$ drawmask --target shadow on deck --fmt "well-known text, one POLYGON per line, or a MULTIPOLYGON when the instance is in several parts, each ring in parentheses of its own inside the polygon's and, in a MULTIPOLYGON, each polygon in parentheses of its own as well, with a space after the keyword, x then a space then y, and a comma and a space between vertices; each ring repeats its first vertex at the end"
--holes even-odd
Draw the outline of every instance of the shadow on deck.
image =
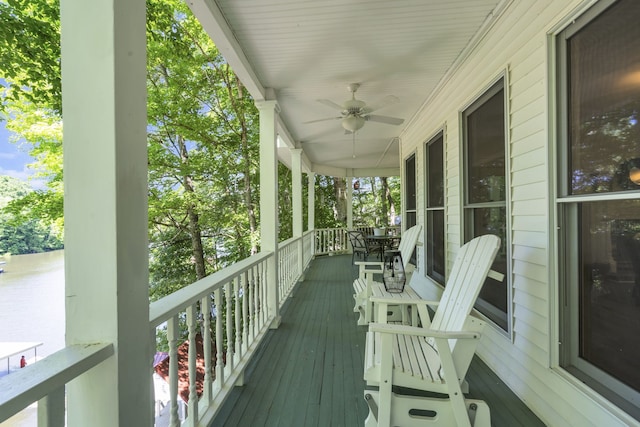
MULTIPOLYGON (((363 360, 366 327, 356 326, 357 314, 353 312, 352 281, 357 275, 357 269, 350 264, 351 256, 316 257, 307 272, 305 280, 299 284, 282 311, 282 323, 278 329, 270 331, 255 361, 249 366, 245 376, 245 385, 235 388, 212 423, 210 427, 225 426, 333 426, 363 426, 369 410, 364 400, 363 360)), ((485 400, 491 409, 493 427, 532 426, 545 426, 482 361, 475 357, 467 377, 473 397, 485 400)))

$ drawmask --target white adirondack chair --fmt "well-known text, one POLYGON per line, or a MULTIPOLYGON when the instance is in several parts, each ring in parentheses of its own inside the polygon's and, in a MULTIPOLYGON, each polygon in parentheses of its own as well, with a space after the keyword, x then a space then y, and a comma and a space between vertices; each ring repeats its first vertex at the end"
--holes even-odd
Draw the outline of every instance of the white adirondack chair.
MULTIPOLYGON (((355 304, 353 311, 360 314, 358 321, 358 325, 366 325, 373 319, 372 306, 370 299, 373 282, 373 274, 382 274, 383 268, 383 262, 355 262, 359 267, 359 276, 353 283, 355 304)), ((400 252, 403 262, 403 266, 406 270, 415 247, 422 227, 421 225, 415 225, 407 230, 402 234, 398 248, 400 252)))
MULTIPOLYGON (((379 390, 365 390, 365 396, 371 410, 364 426, 461 426, 490 427, 490 413, 485 401, 464 399, 462 385, 485 323, 471 315, 471 311, 499 248, 500 239, 493 235, 484 235, 471 240, 459 250, 440 301, 406 301, 417 309, 421 323, 419 327, 414 326, 371 323, 367 335, 364 377, 368 386, 378 386, 379 390), (391 392, 394 385, 434 393, 438 393, 443 397, 421 397, 391 392), (433 319, 429 318, 427 306, 437 307, 433 319)), ((373 298, 381 313, 386 313, 387 304, 399 304, 397 299, 373 298)), ((492 272, 491 276, 501 280, 501 274, 492 272)), ((381 321, 387 317, 380 315, 381 321)))

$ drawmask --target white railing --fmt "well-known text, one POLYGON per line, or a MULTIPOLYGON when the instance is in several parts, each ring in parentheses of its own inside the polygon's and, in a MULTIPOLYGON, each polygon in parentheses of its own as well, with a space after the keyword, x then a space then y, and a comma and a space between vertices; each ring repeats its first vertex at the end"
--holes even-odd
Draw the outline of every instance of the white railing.
POLYGON ((316 255, 342 253, 346 253, 349 249, 347 231, 343 228, 328 228, 324 229, 315 229, 315 243, 314 254, 316 255))
POLYGON ((315 254, 314 252, 315 230, 311 230, 303 233, 303 264, 305 271, 308 266, 313 258, 315 254))
MULTIPOLYGON (((273 320, 269 315, 267 295, 267 267, 274 254, 261 253, 232 265, 151 304, 149 324, 152 332, 166 333, 169 353, 169 425, 208 425, 233 387, 243 381, 243 372, 273 320), (187 404, 187 416, 183 423, 180 419, 178 390, 179 350, 182 343, 188 344, 189 400, 187 404), (187 332, 182 338, 180 330, 187 332)), ((39 425, 63 427, 65 408, 65 384, 114 355, 114 346, 110 343, 102 344, 69 346, 19 371, 0 379, 0 423, 35 402, 40 401, 38 412, 39 425)), ((316 254, 344 253, 348 249, 346 231, 342 229, 320 229, 305 232, 302 238, 291 239, 279 245, 278 285, 281 306, 316 254)))
POLYGON ((63 427, 65 424, 65 388, 68 383, 114 355, 114 346, 110 344, 93 344, 68 346, 31 365, 0 378, 0 424, 34 402, 38 402, 38 426, 63 427))
POLYGON ((267 264, 271 254, 260 253, 215 273, 150 305, 150 325, 153 330, 166 330, 169 350, 169 393, 170 397, 169 426, 181 426, 178 408, 178 393, 179 347, 184 339, 180 335, 181 330, 187 329, 188 357, 189 399, 185 424, 190 426, 208 425, 234 385, 242 381, 243 371, 271 323, 268 313, 267 300, 267 264), (199 345, 198 340, 202 342, 202 361, 198 361, 197 349, 199 345), (199 377, 201 385, 201 397, 197 394, 199 377))
POLYGON ((279 294, 279 304, 282 306, 294 287, 298 280, 302 275, 300 260, 300 253, 302 242, 302 238, 292 238, 279 244, 278 252, 279 294))

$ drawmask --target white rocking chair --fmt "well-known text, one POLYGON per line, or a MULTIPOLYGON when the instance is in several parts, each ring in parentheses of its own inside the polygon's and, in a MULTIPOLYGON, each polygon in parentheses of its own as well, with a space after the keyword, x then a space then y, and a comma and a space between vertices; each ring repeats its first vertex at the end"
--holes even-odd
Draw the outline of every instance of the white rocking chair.
MULTIPOLYGON (((491 427, 489 406, 483 401, 464 398, 465 377, 485 322, 470 315, 471 311, 486 277, 490 276, 502 280, 501 274, 489 270, 500 246, 500 239, 493 235, 483 235, 472 240, 460 248, 440 301, 434 302, 419 300, 406 302, 416 308, 421 322, 421 327, 375 323, 370 323, 366 344, 364 377, 368 386, 378 386, 380 390, 364 390, 370 412, 364 426, 458 426, 491 427), (429 398, 391 392, 394 385, 429 392, 429 398), (429 318, 427 306, 437 306, 433 320, 429 318)), ((377 317, 384 321, 388 303, 398 305, 398 300, 372 297, 381 314, 377 317)))

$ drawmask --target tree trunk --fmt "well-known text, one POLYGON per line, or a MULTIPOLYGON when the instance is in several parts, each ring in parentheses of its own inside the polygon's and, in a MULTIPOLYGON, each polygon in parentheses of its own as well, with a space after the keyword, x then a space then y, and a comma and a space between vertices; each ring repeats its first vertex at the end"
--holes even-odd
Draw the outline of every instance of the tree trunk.
MULTIPOLYGON (((243 181, 244 185, 243 198, 244 206, 247 211, 249 226, 249 232, 251 237, 251 244, 250 255, 258 253, 257 240, 252 236, 256 236, 257 230, 257 221, 254 202, 252 198, 251 173, 251 163, 250 150, 248 138, 248 132, 244 116, 244 112, 237 108, 232 96, 230 96, 233 105, 238 115, 239 120, 241 124, 241 138, 243 158, 243 181)), ((239 97, 242 97, 243 88, 242 84, 236 76, 236 82, 238 89, 239 97)), ((230 86, 228 91, 232 92, 230 86)))
POLYGON ((383 211, 383 217, 386 221, 386 225, 394 225, 393 220, 395 216, 395 208, 390 189, 388 183, 387 177, 381 177, 382 185, 382 192, 383 196, 382 199, 383 211))
MULTIPOLYGON (((191 175, 185 172, 182 177, 187 203, 188 230, 191 238, 192 252, 194 260, 197 280, 206 277, 206 273, 204 253, 202 242, 202 236, 196 204, 193 201, 196 197, 191 175)), ((189 161, 188 151, 183 138, 179 136, 177 139, 179 146, 182 165, 187 165, 189 161)))
POLYGON ((335 220, 346 224, 347 217, 346 196, 346 183, 345 179, 338 177, 334 177, 334 192, 336 203, 334 209, 334 218, 335 220))

